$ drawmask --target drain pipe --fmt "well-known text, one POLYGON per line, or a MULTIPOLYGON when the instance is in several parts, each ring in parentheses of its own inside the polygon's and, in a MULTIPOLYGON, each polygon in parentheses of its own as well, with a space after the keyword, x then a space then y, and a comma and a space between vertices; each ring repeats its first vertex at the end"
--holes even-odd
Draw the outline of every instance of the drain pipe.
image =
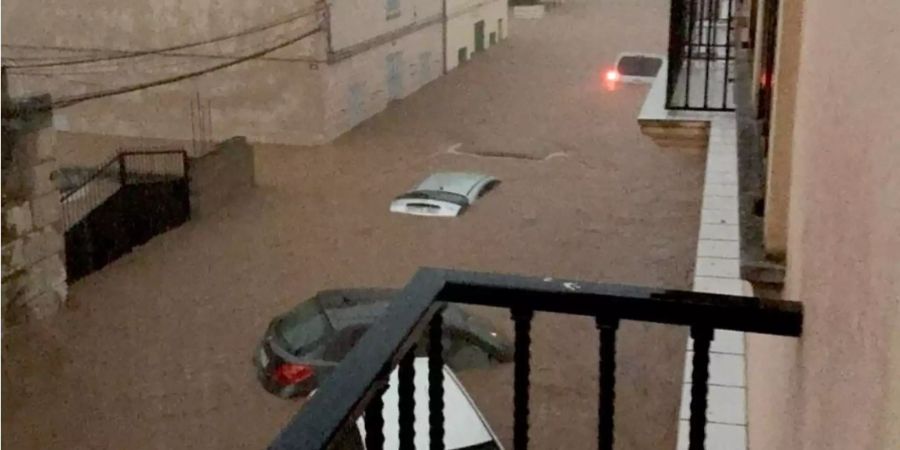
POLYGON ((447 10, 447 0, 442 0, 442 74, 445 75, 447 74, 447 29, 448 25, 447 10))

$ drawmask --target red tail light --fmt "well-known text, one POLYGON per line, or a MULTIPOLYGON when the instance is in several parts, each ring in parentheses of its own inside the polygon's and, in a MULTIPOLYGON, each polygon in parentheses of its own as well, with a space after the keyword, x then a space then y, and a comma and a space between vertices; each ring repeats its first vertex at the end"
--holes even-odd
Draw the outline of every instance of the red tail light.
POLYGON ((606 74, 606 80, 612 82, 618 81, 620 76, 618 71, 616 70, 608 70, 606 74))
POLYGON ((274 379, 281 385, 292 385, 303 381, 313 376, 314 372, 313 368, 307 365, 286 363, 279 366, 274 373, 274 379))

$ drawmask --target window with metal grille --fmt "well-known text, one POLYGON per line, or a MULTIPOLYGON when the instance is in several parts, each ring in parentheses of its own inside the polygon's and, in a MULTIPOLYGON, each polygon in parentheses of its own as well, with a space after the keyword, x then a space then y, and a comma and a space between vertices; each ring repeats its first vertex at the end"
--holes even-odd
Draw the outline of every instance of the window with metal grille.
POLYGON ((386 0, 385 6, 386 12, 386 20, 389 20, 401 16, 400 4, 400 0, 386 0))

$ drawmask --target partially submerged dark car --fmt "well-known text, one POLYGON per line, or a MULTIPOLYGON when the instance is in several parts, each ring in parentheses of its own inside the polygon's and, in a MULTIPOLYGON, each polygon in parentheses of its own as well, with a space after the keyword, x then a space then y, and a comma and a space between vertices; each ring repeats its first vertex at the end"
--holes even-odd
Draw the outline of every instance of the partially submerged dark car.
MULTIPOLYGON (((288 312, 273 319, 254 355, 258 378, 267 391, 284 398, 308 395, 324 380, 354 346, 367 330, 384 312, 398 291, 391 289, 346 289, 320 292, 288 312)), ((458 370, 512 360, 513 352, 511 344, 484 319, 470 314, 457 305, 450 304, 443 312, 444 332, 442 341, 445 361, 453 370, 458 370)), ((426 345, 418 345, 417 351, 424 355, 426 345)))

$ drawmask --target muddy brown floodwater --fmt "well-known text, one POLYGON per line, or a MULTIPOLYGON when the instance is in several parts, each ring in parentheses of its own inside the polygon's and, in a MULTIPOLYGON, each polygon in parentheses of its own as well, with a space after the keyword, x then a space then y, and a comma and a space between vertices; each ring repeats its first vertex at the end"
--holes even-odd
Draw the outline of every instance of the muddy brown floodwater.
MULTIPOLYGON (((71 307, 47 321, 4 331, 2 444, 10 448, 71 449, 263 448, 299 406, 273 397, 256 384, 249 356, 269 319, 320 289, 359 286, 402 286, 421 265, 688 289, 693 267, 704 165, 702 156, 658 147, 640 133, 636 120, 647 86, 604 88, 599 78, 621 50, 665 53, 668 1, 658 0, 568 2, 536 22, 513 21, 509 39, 355 129, 331 145, 316 148, 256 146, 258 186, 212 216, 200 218, 155 239, 109 267, 71 286, 71 307), (500 178, 503 183, 459 218, 443 220, 389 214, 390 198, 437 170, 477 170, 500 178)), ((533 448, 595 449, 598 337, 592 320, 538 313, 533 328, 531 434, 533 448)), ((616 404, 617 449, 674 449, 686 332, 678 328, 625 322, 619 332, 616 404)), ((511 364, 458 374, 504 443, 511 447, 511 364)), ((510 334, 509 312, 478 308, 510 334)))

